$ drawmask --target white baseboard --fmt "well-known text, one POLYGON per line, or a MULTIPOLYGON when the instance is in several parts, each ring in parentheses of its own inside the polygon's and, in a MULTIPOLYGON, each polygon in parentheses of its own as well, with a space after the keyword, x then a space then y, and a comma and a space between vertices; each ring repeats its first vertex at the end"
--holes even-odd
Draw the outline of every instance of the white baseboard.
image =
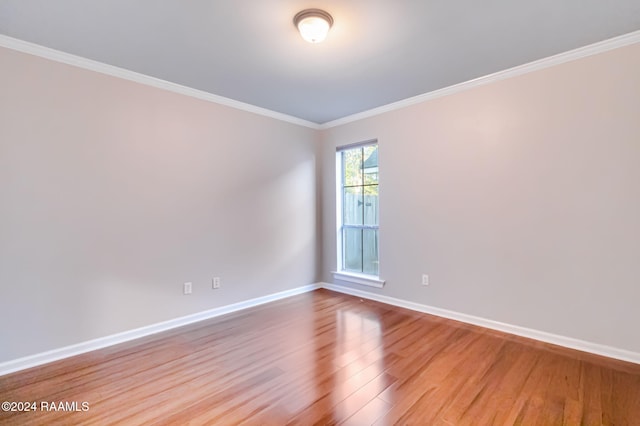
POLYGON ((59 360, 147 336, 197 322, 234 312, 314 290, 320 288, 321 284, 308 285, 256 298, 181 317, 139 328, 87 341, 37 354, 0 363, 0 376, 59 360))
POLYGON ((509 324, 422 304, 328 283, 316 283, 236 303, 135 329, 21 358, 0 363, 0 376, 114 345, 230 313, 322 288, 408 309, 508 333, 607 357, 640 364, 640 353, 630 351, 509 324))
POLYGON ((640 364, 640 353, 630 351, 600 344, 563 336, 500 322, 457 312, 413 302, 333 284, 321 283, 322 287, 329 290, 347 294, 395 306, 475 325, 556 345, 620 360, 640 364))

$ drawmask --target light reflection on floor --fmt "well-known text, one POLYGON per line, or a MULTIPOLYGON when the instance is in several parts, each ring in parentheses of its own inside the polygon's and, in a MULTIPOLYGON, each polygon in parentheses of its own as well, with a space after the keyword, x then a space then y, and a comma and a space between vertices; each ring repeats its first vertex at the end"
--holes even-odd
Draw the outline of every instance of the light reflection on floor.
POLYGON ((385 368, 384 364, 381 325, 378 318, 370 312, 359 312, 351 310, 337 310, 336 315, 336 328, 337 332, 334 353, 334 361, 340 369, 336 378, 336 387, 332 390, 333 413, 336 420, 343 420, 352 415, 366 403, 371 397, 371 392, 378 394, 384 390, 383 384, 384 380, 380 380, 385 368))
MULTIPOLYGON (((313 417, 318 413, 332 413, 331 418, 323 418, 321 422, 338 423, 345 421, 388 387, 390 383, 390 377, 385 371, 382 325, 377 312, 367 309, 366 305, 362 305, 356 309, 337 309, 332 321, 320 314, 316 315, 302 316, 292 320, 293 324, 287 327, 286 344, 298 347, 285 359, 281 360, 280 366, 286 373, 282 378, 282 385, 291 390, 292 398, 285 398, 279 401, 279 412, 290 416, 299 413, 298 420, 303 421, 313 417)), ((371 410, 381 411, 372 405, 371 410)), ((386 406, 384 401, 376 400, 386 406)))

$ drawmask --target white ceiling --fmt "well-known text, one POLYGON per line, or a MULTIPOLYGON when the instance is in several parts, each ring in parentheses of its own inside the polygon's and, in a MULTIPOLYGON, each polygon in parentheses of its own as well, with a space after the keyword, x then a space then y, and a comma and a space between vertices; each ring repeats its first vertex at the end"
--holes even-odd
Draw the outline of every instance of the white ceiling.
POLYGON ((322 123, 469 80, 640 29, 640 0, 634 0, 316 0, 0 0, 0 33, 6 35, 314 122, 322 123), (310 6, 325 9, 334 17, 334 25, 325 43, 313 45, 302 40, 292 22, 295 13, 310 6))

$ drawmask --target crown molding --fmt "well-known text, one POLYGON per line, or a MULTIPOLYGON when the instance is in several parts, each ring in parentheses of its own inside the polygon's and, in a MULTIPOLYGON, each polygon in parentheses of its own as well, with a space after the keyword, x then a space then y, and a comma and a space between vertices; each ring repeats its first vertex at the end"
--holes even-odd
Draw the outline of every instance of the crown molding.
POLYGON ((378 115, 460 92, 484 85, 536 71, 640 42, 640 30, 548 57, 447 87, 419 95, 320 124, 203 91, 89 59, 0 34, 0 46, 55 61, 158 88, 267 117, 317 130, 324 130, 378 115))
POLYGON ((511 68, 437 90, 429 92, 365 111, 323 123, 319 126, 321 130, 328 129, 410 106, 471 89, 480 86, 514 77, 593 55, 640 42, 640 30, 561 53, 511 68))
POLYGON ((319 124, 292 116, 228 98, 178 84, 115 66, 57 50, 33 43, 0 34, 0 46, 17 51, 37 56, 54 61, 142 84, 229 107, 317 130, 320 128, 319 124))

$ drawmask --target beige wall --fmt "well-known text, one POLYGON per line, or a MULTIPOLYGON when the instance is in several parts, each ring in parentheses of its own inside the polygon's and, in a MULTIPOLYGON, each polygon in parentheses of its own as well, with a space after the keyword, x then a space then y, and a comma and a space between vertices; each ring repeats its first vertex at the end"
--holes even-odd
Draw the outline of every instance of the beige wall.
POLYGON ((0 48, 0 362, 92 339, 220 306, 309 284, 316 280, 317 255, 316 190, 316 131, 306 128, 0 48), (193 295, 182 296, 182 282, 193 281, 193 295), (222 289, 212 291, 210 281, 213 276, 222 276, 222 289))
POLYGON ((337 127, 323 132, 323 281, 332 282, 330 271, 335 270, 335 146, 376 138, 380 147, 380 272, 387 285, 381 290, 366 288, 389 296, 632 351, 640 352, 640 310, 637 305, 640 298, 640 45, 633 45, 337 127), (421 273, 430 274, 431 286, 421 287, 421 273))
POLYGON ((388 283, 380 294, 638 352, 640 341, 635 325, 640 323, 640 283, 640 45, 635 45, 474 89, 321 132, 0 48, 0 322, 0 362, 323 280, 329 282, 335 266, 335 146, 375 138, 379 139, 381 172, 381 275, 388 283), (194 295, 182 296, 182 282, 193 281, 194 295), (222 289, 210 291, 210 278, 222 276, 222 289), (429 273, 432 285, 421 287, 420 274, 429 273))

